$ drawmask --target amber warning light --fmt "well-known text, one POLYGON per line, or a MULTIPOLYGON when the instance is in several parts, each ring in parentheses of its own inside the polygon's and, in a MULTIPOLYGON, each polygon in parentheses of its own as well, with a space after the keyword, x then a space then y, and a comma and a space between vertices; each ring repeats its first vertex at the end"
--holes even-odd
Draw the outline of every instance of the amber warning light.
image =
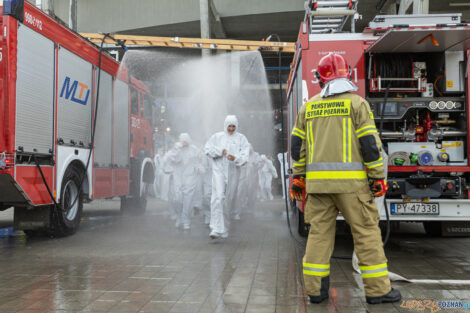
POLYGON ((10 167, 13 166, 13 162, 12 158, 8 158, 10 157, 4 152, 0 154, 0 170, 2 170, 10 167))
POLYGON ((3 153, 0 157, 0 169, 2 169, 6 168, 7 164, 6 161, 5 153, 3 153))

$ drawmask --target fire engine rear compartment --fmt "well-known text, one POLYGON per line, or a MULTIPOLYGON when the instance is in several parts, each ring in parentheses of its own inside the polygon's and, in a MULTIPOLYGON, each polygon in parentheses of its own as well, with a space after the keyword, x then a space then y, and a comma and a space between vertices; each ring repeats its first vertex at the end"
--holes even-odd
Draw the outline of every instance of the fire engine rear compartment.
POLYGON ((468 171, 468 104, 466 95, 467 85, 467 61, 465 53, 470 35, 469 29, 458 30, 452 29, 431 30, 423 29, 391 29, 366 50, 367 94, 386 150, 389 156, 389 181, 390 189, 389 198, 408 198, 412 199, 441 198, 467 198, 465 175, 454 173, 468 171))
MULTIPOLYGON (((468 52, 470 37, 470 28, 464 25, 413 26, 412 19, 394 26, 380 26, 368 28, 362 33, 309 34, 300 29, 301 52, 297 55, 292 67, 289 94, 289 122, 292 127, 297 111, 304 102, 321 90, 314 74, 316 66, 321 57, 332 51, 343 55, 351 67, 351 79, 359 87, 358 94, 367 99, 371 106, 378 131, 382 130, 382 141, 389 157, 387 202, 392 221, 423 221, 427 224, 442 225, 442 229, 455 223, 469 223, 470 215, 466 208, 470 205, 468 183, 470 167, 468 161, 469 124, 468 107, 468 52)), ((439 18, 450 18, 445 15, 433 17, 432 23, 439 23, 439 18)), ((386 220, 385 208, 381 206, 380 211, 381 219, 386 220)))

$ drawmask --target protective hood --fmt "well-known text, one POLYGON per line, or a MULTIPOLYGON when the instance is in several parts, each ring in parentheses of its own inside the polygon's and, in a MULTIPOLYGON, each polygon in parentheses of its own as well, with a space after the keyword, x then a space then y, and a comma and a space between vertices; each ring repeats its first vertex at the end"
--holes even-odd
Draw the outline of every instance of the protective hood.
POLYGON ((179 141, 182 142, 186 142, 187 144, 191 144, 191 138, 189 134, 187 133, 181 133, 179 136, 179 141))
POLYGON ((234 133, 238 131, 238 120, 236 116, 234 115, 228 115, 225 120, 224 123, 224 130, 227 134, 228 133, 227 130, 228 126, 233 125, 237 128, 236 129, 234 133))
POLYGON ((344 93, 346 92, 357 91, 358 87, 353 84, 349 79, 343 78, 339 78, 333 80, 326 83, 320 94, 324 98, 338 94, 344 93))

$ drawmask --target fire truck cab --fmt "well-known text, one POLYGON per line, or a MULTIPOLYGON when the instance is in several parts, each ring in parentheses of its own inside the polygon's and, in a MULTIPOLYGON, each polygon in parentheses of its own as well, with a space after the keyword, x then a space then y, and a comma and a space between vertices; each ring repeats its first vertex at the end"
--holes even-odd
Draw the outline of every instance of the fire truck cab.
MULTIPOLYGON (((385 149, 388 155, 388 181, 387 206, 380 208, 381 219, 386 219, 385 208, 389 210, 391 221, 423 222, 428 235, 470 233, 470 202, 469 198, 470 160, 469 142, 470 106, 469 87, 470 25, 460 22, 461 14, 382 16, 377 16, 362 33, 330 32, 320 32, 311 15, 308 11, 301 26, 288 84, 288 104, 289 128, 291 132, 299 108, 321 90, 315 74, 318 61, 330 52, 341 54, 351 67, 351 80, 360 88, 356 93, 367 99, 374 114, 375 121, 385 149)), ((305 226, 301 219, 298 230, 305 235, 305 226)), ((297 204, 301 214, 303 204, 297 204)))
POLYGON ((110 56, 91 43, 57 22, 28 2, 18 1, 4 1, 3 14, 0 18, 0 134, 0 210, 14 207, 15 228, 32 233, 41 230, 50 230, 53 234, 61 236, 73 234, 79 227, 83 202, 99 198, 121 197, 122 209, 144 212, 146 204, 146 186, 154 181, 153 146, 153 102, 148 88, 141 82, 129 75, 128 71, 110 56))

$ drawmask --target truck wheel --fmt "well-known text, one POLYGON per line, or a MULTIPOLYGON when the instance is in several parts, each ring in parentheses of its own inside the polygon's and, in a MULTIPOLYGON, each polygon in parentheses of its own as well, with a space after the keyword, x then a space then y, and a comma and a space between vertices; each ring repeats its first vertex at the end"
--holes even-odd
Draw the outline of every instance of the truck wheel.
POLYGON ((147 196, 145 193, 143 196, 138 198, 134 199, 135 207, 135 214, 138 215, 144 215, 147 207, 147 196))
POLYGON ((427 236, 430 237, 441 237, 442 235, 442 222, 438 222, 426 221, 428 222, 423 222, 423 225, 427 236))
POLYGON ((129 210, 130 204, 130 199, 125 196, 122 196, 121 199, 120 207, 120 211, 121 215, 127 214, 129 210))
POLYGON ((129 198, 123 197, 122 196, 121 201, 120 211, 122 215, 144 215, 146 210, 147 204, 147 200, 145 197, 133 198, 129 198))
POLYGON ((61 200, 57 207, 53 207, 51 212, 52 218, 52 234, 55 236, 62 237, 74 234, 78 229, 80 224, 83 206, 82 191, 80 188, 80 173, 74 166, 67 169, 62 182, 60 197, 61 200))
POLYGON ((44 237, 48 236, 48 233, 46 231, 42 230, 23 230, 23 231, 27 237, 32 238, 44 237))
POLYGON ((138 215, 144 215, 147 207, 147 193, 144 189, 143 195, 139 197, 127 198, 129 197, 121 197, 121 203, 120 210, 121 214, 138 215))
POLYGON ((309 229, 309 225, 305 223, 304 217, 304 213, 302 212, 297 208, 296 208, 298 215, 298 232, 300 236, 304 237, 308 237, 309 229))

